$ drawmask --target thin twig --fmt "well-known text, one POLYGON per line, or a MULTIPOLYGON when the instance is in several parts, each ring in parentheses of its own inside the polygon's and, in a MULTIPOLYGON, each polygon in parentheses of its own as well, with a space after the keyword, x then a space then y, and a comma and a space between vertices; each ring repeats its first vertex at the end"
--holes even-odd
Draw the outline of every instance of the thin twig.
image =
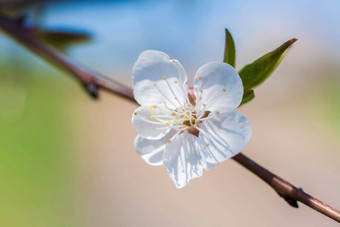
MULTIPOLYGON (((0 28, 13 38, 18 41, 30 50, 43 58, 48 60, 52 63, 65 70, 82 83, 86 90, 92 97, 97 98, 99 88, 101 88, 118 95, 128 100, 135 102, 133 95, 132 89, 121 84, 116 81, 112 80, 100 75, 81 68, 77 66, 64 56, 60 54, 38 38, 35 28, 27 28, 22 24, 21 20, 15 20, 0 14, 0 28)), ((339 211, 304 192, 301 188, 298 188, 286 181, 267 170, 241 153, 233 157, 234 160, 262 179, 293 207, 298 207, 297 201, 298 201, 323 214, 333 219, 338 222, 340 222, 340 211, 339 211)))

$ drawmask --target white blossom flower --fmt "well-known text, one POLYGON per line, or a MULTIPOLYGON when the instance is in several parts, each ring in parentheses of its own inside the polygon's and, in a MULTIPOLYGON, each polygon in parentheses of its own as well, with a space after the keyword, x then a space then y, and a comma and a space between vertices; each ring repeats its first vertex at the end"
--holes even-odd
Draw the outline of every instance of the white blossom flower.
POLYGON ((140 54, 133 68, 133 88, 135 99, 141 106, 134 111, 132 119, 132 124, 138 135, 135 140, 135 149, 149 165, 164 165, 170 177, 178 188, 183 187, 189 183, 190 179, 202 176, 204 169, 210 170, 215 164, 226 160, 241 152, 251 137, 251 127, 248 119, 236 110, 242 100, 243 92, 242 82, 237 72, 233 67, 225 63, 211 62, 199 68, 195 75, 193 88, 186 86, 187 76, 185 70, 177 60, 171 60, 167 54, 159 51, 147 50, 140 54))

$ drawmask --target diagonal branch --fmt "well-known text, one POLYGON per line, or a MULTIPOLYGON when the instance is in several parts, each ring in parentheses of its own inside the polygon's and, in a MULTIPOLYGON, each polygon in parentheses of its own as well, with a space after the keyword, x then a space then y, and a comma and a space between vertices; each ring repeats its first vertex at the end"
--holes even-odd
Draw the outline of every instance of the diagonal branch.
POLYGON ((98 94, 98 89, 100 88, 104 89, 128 99, 134 101, 133 94, 131 88, 125 86, 116 81, 107 78, 96 73, 91 72, 81 67, 77 66, 69 59, 65 56, 59 53, 52 48, 48 45, 40 40, 38 34, 37 28, 25 27, 21 19, 15 20, 0 14, 0 28, 3 30, 11 37, 39 56, 60 68, 66 71, 71 75, 77 79, 83 85, 86 90, 92 97, 97 98, 98 94))
MULTIPOLYGON (((99 88, 103 89, 120 96, 128 100, 135 102, 133 95, 132 89, 121 84, 115 81, 75 65, 71 60, 60 54, 39 39, 35 28, 28 28, 22 25, 21 20, 15 20, 0 14, 0 28, 13 38, 19 42, 31 51, 66 71, 70 74, 82 84, 86 90, 92 97, 97 98, 99 88)), ((241 153, 233 157, 234 160, 266 182, 274 190, 293 207, 298 207, 298 201, 340 223, 340 211, 326 204, 306 193, 300 188, 295 187, 295 186, 272 173, 241 153)))

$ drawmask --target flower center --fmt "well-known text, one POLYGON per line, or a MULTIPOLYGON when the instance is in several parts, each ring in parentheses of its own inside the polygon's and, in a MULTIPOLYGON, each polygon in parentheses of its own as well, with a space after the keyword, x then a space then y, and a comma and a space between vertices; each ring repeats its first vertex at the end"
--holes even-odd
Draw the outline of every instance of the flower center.
MULTIPOLYGON (((167 127, 170 127, 180 133, 184 132, 186 130, 197 137, 200 131, 199 126, 209 115, 210 111, 206 111, 206 105, 197 100, 191 87, 187 93, 185 90, 182 83, 180 83, 176 80, 168 80, 164 74, 162 80, 158 83, 163 83, 167 88, 170 92, 170 97, 164 93, 162 89, 155 82, 153 85, 159 93, 163 96, 166 101, 162 105, 156 106, 157 105, 152 105, 149 110, 151 115, 148 120, 154 119, 161 123, 165 123, 167 127), (178 91, 183 94, 187 94, 184 100, 178 98, 174 88, 178 91), (173 108, 169 108, 168 104, 172 104, 173 108), (157 113, 154 109, 158 108, 157 113)), ((203 99, 201 97, 203 91, 201 89, 198 95, 200 95, 199 99, 203 99)), ((182 77, 180 80, 182 81, 182 77)))

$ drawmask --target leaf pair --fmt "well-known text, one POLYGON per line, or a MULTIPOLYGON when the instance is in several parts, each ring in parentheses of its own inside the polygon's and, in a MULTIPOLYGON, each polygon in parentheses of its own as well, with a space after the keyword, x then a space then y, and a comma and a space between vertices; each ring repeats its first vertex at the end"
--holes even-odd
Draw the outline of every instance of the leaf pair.
MULTIPOLYGON (((244 89, 244 93, 243 98, 241 104, 242 105, 252 100, 255 96, 253 89, 262 83, 269 77, 279 64, 287 52, 289 47, 298 39, 293 39, 289 40, 276 49, 264 55, 258 59, 251 63, 243 67, 239 72, 241 78, 243 83, 244 89)), ((236 54, 235 45, 232 37, 229 31, 226 28, 226 44, 225 49, 224 62, 229 64, 235 68, 235 62, 236 54)))

